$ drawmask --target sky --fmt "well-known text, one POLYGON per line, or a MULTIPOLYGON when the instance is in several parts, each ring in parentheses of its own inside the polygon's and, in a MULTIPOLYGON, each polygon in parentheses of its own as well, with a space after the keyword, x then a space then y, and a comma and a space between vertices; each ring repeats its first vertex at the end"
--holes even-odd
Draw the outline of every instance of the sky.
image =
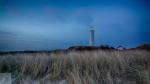
POLYGON ((88 45, 89 37, 89 27, 91 26, 95 28, 95 45, 98 46, 103 44, 107 44, 111 46, 117 47, 117 46, 121 45, 128 48, 137 46, 142 44, 146 44, 150 43, 150 0, 0 0, 0 51, 13 51, 36 50, 50 50, 67 48, 71 46, 81 45, 85 46, 88 45))

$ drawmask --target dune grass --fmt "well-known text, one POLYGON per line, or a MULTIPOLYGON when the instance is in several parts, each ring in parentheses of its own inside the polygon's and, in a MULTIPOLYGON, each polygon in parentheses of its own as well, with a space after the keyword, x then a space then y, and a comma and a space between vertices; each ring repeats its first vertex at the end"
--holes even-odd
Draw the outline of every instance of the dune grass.
POLYGON ((36 53, 8 54, 0 55, 0 73, 12 73, 13 82, 19 84, 21 84, 21 81, 25 79, 29 78, 33 80, 38 80, 42 82, 42 84, 44 84, 44 81, 49 80, 53 81, 66 80, 68 84, 150 84, 150 51, 140 50, 116 51, 106 51, 98 50, 96 51, 83 51, 81 52, 73 51, 66 53, 60 52, 62 53, 54 53, 48 54, 50 53, 36 53))

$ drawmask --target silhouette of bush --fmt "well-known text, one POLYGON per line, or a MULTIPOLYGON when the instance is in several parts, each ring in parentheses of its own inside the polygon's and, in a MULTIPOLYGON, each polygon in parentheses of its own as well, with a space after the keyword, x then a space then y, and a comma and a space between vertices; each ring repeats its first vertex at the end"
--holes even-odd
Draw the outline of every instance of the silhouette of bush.
POLYGON ((98 48, 103 49, 116 49, 114 47, 107 45, 100 45, 100 47, 98 48))
POLYGON ((109 50, 116 49, 114 47, 107 45, 103 45, 99 46, 73 46, 67 49, 70 50, 83 51, 87 51, 98 50, 102 49, 103 50, 109 50))
POLYGON ((141 49, 150 50, 150 44, 144 44, 138 47, 137 48, 137 49, 141 49))

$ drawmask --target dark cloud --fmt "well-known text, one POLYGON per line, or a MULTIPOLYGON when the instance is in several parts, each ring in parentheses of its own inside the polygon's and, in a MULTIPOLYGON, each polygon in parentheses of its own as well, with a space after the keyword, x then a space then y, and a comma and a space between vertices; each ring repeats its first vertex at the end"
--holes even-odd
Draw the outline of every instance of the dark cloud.
POLYGON ((0 30, 0 37, 1 35, 5 36, 3 35, 12 36, 17 36, 17 34, 15 33, 4 31, 0 30))
POLYGON ((138 0, 140 3, 148 7, 150 7, 150 0, 138 0))

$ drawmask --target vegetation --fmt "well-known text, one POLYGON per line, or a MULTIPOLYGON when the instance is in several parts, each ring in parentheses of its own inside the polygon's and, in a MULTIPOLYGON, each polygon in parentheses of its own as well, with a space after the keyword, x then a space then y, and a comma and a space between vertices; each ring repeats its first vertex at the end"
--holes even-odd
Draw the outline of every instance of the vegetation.
POLYGON ((7 72, 12 73, 12 78, 14 79, 13 83, 21 84, 21 81, 25 79, 29 78, 33 80, 38 80, 42 82, 42 84, 44 84, 45 81, 50 80, 52 81, 65 80, 67 81, 67 84, 150 84, 150 52, 145 50, 131 50, 121 51, 113 50, 109 51, 105 50, 96 50, 94 51, 81 51, 83 52, 78 51, 74 51, 55 53, 28 53, 4 54, 0 55, 0 73, 4 73, 7 72))

